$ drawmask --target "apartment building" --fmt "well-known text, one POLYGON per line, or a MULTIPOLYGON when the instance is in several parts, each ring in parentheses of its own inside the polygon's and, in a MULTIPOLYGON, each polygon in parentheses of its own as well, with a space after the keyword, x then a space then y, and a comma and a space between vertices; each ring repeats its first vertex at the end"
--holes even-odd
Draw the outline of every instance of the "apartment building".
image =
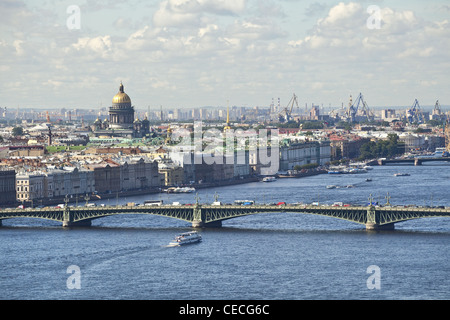
POLYGON ((46 197, 45 192, 45 174, 41 172, 32 172, 30 173, 26 172, 16 174, 16 194, 17 200, 21 202, 25 202, 32 201, 38 199, 42 199, 46 197))
POLYGON ((15 170, 6 168, 7 169, 0 169, 0 205, 5 205, 14 204, 16 201, 16 175, 15 170))
POLYGON ((280 147, 280 165, 279 170, 282 171, 292 170, 296 165, 300 166, 308 164, 315 163, 320 165, 324 165, 330 161, 331 153, 330 141, 313 141, 315 142, 294 143, 283 146, 280 147))

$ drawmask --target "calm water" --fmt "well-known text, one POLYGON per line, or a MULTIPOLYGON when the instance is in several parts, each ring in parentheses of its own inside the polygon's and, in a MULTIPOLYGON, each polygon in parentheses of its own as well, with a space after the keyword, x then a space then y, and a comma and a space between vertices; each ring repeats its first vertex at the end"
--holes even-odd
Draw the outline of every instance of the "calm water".
MULTIPOLYGON (((137 215, 124 215, 95 220, 90 228, 66 230, 58 223, 35 219, 13 219, 5 221, 0 229, 0 299, 149 299, 153 300, 258 299, 292 300, 303 299, 450 299, 450 267, 448 263, 450 251, 450 218, 420 219, 397 224, 394 232, 368 232, 360 225, 332 218, 301 214, 285 214, 275 213, 236 218, 224 222, 222 228, 201 230, 204 242, 184 247, 171 248, 165 247, 176 234, 190 229, 190 224, 164 217, 137 215), (80 267, 80 289, 69 290, 67 286, 67 268, 73 265, 80 267), (380 267, 380 289, 369 290, 367 286, 367 268, 373 265, 380 267)), ((419 167, 407 166, 376 167, 365 175, 324 175, 300 179, 285 179, 270 183, 255 183, 199 191, 200 202, 213 202, 216 191, 221 202, 232 202, 237 199, 247 199, 259 202, 310 202, 332 203, 336 201, 365 205, 370 194, 383 204, 388 191, 391 204, 443 205, 450 206, 450 166, 433 164, 419 167), (341 186, 353 185, 354 188, 325 189, 330 184, 341 186), (410 177, 393 177, 396 172, 411 173, 410 177), (366 182, 365 178, 372 178, 373 182, 366 182)), ((161 198, 166 204, 176 200, 185 203, 195 203, 195 194, 172 195, 163 194, 123 199, 119 199, 119 203, 161 198)), ((117 204, 115 198, 102 203, 117 204)))

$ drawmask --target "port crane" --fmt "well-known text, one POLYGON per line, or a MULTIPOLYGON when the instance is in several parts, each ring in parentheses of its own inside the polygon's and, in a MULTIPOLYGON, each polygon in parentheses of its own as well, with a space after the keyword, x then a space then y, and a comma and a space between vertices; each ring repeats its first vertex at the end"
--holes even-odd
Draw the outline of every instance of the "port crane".
POLYGON ((293 96, 286 107, 280 112, 278 116, 280 122, 288 122, 292 120, 292 113, 294 105, 295 103, 298 109, 299 106, 297 97, 294 92, 293 96))
POLYGON ((358 112, 360 107, 361 107, 361 112, 369 121, 373 119, 373 115, 371 111, 369 109, 366 102, 365 101, 363 96, 362 93, 360 93, 354 104, 353 101, 352 96, 350 96, 349 108, 347 109, 346 114, 347 120, 352 122, 356 122, 356 116, 358 112))
POLYGON ((440 115, 441 113, 441 109, 440 104, 438 99, 435 104, 434 111, 433 113, 440 115))
POLYGON ((435 120, 446 120, 446 115, 442 112, 441 107, 438 99, 435 104, 434 110, 432 112, 432 119, 435 120))
POLYGON ((417 99, 415 99, 413 106, 407 112, 407 119, 408 123, 423 123, 424 121, 424 117, 421 111, 421 109, 419 103, 417 99))

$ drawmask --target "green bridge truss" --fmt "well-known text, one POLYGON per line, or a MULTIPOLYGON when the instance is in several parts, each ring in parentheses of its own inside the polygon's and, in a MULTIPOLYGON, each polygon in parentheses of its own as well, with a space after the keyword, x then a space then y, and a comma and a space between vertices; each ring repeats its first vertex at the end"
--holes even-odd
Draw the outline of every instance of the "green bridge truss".
POLYGON ((2 220, 14 218, 34 218, 51 220, 61 222, 63 227, 86 226, 91 225, 92 220, 110 216, 128 214, 142 214, 155 215, 173 218, 191 223, 193 227, 219 227, 224 220, 250 215, 266 213, 294 213, 311 214, 337 218, 364 225, 369 229, 392 229, 395 223, 421 218, 442 217, 450 217, 450 209, 446 208, 395 207, 361 206, 340 207, 336 206, 288 205, 275 206, 271 205, 250 205, 246 206, 236 205, 222 205, 218 206, 201 204, 197 204, 190 206, 176 206, 172 205, 156 206, 137 206, 133 207, 123 206, 89 207, 71 207, 67 205, 63 208, 23 209, 8 209, 0 211, 0 226, 2 220))

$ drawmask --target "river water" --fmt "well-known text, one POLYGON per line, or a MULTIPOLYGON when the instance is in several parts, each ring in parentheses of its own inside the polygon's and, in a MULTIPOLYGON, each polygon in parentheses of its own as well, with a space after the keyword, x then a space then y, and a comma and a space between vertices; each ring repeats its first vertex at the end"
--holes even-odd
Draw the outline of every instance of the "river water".
MULTIPOLYGON (((171 248, 166 246, 177 234, 191 229, 188 223, 169 218, 147 215, 122 215, 94 220, 91 228, 63 229, 59 223, 37 219, 12 219, 4 221, 0 231, 0 299, 129 299, 162 300, 255 300, 352 299, 375 300, 398 299, 450 299, 450 218, 419 219, 397 224, 394 231, 369 232, 361 225, 333 218, 302 214, 273 213, 236 218, 225 221, 222 228, 200 230, 204 242, 187 246, 171 248)), ((370 195, 378 202, 385 203, 388 192, 391 204, 414 204, 424 206, 450 206, 450 165, 433 163, 420 166, 395 166, 377 167, 365 174, 345 175, 326 175, 297 179, 282 179, 269 183, 258 182, 241 185, 199 190, 198 195, 202 203, 214 201, 215 194, 225 203, 241 200, 253 200, 259 203, 280 202, 317 202, 330 204, 336 201, 355 204, 366 204, 370 195), (411 176, 393 177, 396 172, 409 173, 411 176), (343 188, 327 189, 326 185, 335 185, 343 188)), ((167 202, 195 203, 195 194, 158 194, 98 201, 107 204, 161 200, 167 202)))

